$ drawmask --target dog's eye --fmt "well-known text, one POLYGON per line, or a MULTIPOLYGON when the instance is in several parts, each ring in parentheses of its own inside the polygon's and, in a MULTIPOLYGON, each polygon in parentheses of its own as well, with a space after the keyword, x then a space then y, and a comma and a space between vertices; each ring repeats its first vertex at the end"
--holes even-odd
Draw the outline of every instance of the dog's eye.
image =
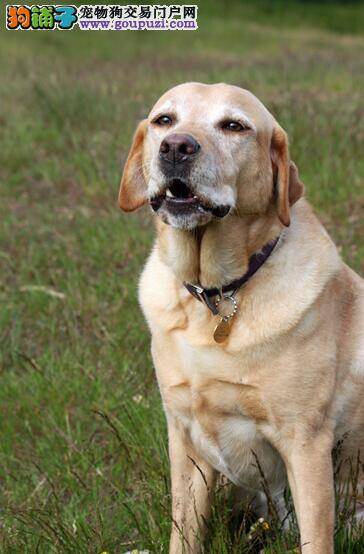
POLYGON ((172 123, 172 119, 170 116, 166 115, 162 115, 152 122, 158 125, 163 126, 171 125, 172 123))
POLYGON ((236 121, 225 121, 221 123, 221 128, 224 130, 235 132, 240 132, 245 131, 249 129, 249 127, 245 126, 244 126, 240 123, 236 121))

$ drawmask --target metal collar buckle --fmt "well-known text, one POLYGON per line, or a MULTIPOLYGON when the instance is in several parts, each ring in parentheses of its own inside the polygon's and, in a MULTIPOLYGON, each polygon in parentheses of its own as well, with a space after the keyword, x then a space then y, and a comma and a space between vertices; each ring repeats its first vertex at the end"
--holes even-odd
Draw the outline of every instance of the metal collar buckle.
POLYGON ((191 295, 206 305, 211 311, 214 315, 218 315, 218 309, 216 305, 212 300, 206 293, 205 289, 201 286, 185 282, 184 281, 184 285, 191 295))
POLYGON ((204 290, 202 287, 190 283, 184 282, 184 285, 191 294, 196 298, 201 301, 203 301, 202 294, 204 290))

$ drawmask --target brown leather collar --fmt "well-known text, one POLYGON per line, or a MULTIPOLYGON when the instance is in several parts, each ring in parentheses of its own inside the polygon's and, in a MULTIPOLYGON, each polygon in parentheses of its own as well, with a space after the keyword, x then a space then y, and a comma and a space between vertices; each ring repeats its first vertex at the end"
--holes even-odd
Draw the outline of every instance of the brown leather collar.
POLYGON ((219 313, 214 300, 214 297, 221 294, 230 296, 236 293, 238 289, 250 279, 268 259, 278 242, 279 236, 277 238, 263 246, 261 250, 255 253, 250 257, 249 262, 248 269, 244 275, 224 286, 220 289, 216 288, 205 288, 198 284, 193 284, 186 282, 183 283, 186 288, 190 293, 194 297, 205 304, 215 316, 219 313))

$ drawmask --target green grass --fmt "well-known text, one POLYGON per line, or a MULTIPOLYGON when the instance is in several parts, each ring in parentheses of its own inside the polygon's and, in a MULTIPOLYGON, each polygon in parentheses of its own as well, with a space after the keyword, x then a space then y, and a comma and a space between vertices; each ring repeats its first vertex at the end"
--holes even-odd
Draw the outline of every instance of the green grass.
MULTIPOLYGON (((148 212, 129 216, 119 213, 116 202, 121 169, 135 125, 164 90, 184 80, 226 81, 250 88, 270 108, 290 135, 292 156, 305 183, 308 196, 341 249, 345 260, 359 272, 364 270, 364 161, 363 157, 364 127, 364 20, 362 3, 305 3, 291 0, 287 2, 200 3, 199 32, 151 33, 73 32, 0 32, 0 180, 1 192, 0 215, 0 331, 1 351, 0 382, 1 430, 0 455, 1 501, 0 552, 31 552, 120 553, 137 548, 166 553, 170 525, 168 465, 165 424, 149 352, 149 335, 136 301, 137 279, 153 239, 153 226, 148 212)), ((217 495, 208 541, 208 553, 248 552, 250 546, 244 529, 235 524, 225 486, 217 495)), ((336 552, 363 553, 363 539, 351 539, 339 528, 336 552)), ((286 552, 285 539, 267 534, 266 552, 286 552)))

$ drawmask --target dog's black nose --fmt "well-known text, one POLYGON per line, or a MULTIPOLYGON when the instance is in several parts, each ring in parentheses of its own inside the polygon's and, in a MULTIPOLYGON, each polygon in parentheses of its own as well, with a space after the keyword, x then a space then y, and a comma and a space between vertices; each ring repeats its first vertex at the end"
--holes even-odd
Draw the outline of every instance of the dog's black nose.
POLYGON ((199 143, 189 134, 173 133, 166 137, 162 142, 160 146, 160 156, 162 160, 175 164, 187 161, 188 160, 199 151, 200 147, 199 143))

